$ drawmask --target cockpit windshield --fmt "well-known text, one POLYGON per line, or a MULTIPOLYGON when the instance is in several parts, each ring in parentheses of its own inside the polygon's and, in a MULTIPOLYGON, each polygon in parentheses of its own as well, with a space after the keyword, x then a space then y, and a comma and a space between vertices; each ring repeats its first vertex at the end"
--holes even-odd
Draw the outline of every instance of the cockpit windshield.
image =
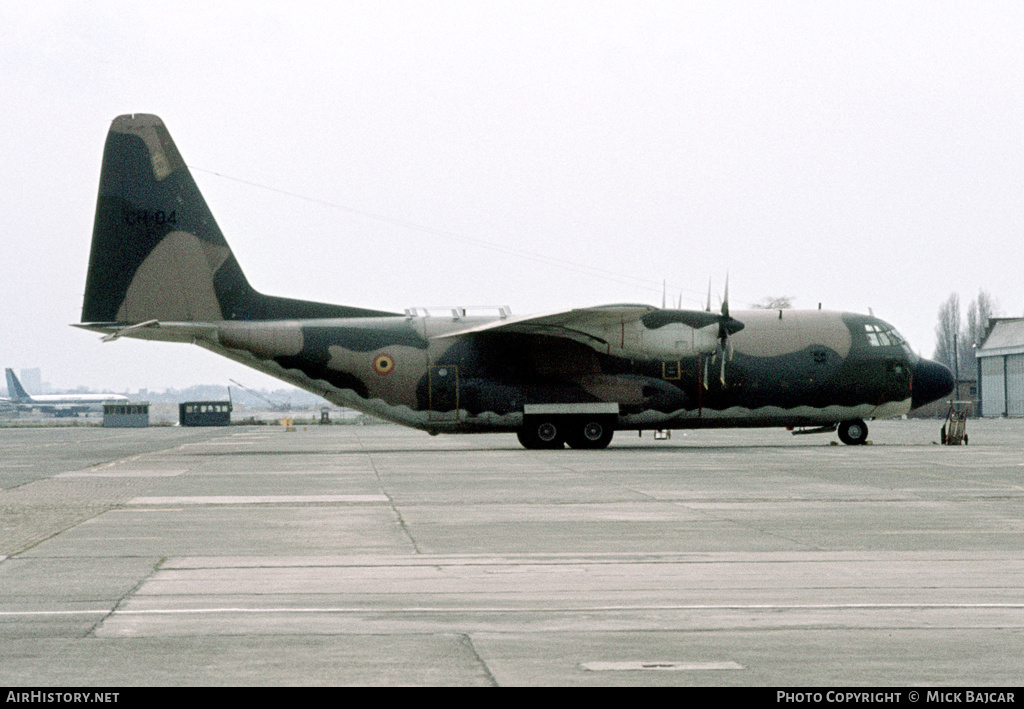
POLYGON ((869 346, 885 347, 896 346, 909 350, 909 346, 901 335, 890 325, 880 322, 874 322, 864 324, 866 338, 869 346))

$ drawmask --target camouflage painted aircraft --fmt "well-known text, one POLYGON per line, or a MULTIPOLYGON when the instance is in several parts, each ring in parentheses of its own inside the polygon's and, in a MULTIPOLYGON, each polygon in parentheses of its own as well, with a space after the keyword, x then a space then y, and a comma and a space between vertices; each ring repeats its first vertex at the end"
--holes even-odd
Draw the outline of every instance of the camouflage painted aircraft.
POLYGON ((104 341, 125 337, 195 344, 321 396, 334 403, 432 433, 513 431, 526 448, 605 448, 616 430, 655 430, 712 427, 789 427, 802 432, 835 431, 848 445, 866 442, 868 419, 897 416, 950 393, 954 381, 947 367, 917 357, 893 327, 871 316, 826 311, 762 310, 730 314, 726 301, 721 312, 656 308, 648 305, 609 305, 514 318, 505 307, 490 317, 476 316, 459 307, 440 315, 417 309, 396 313, 262 295, 250 286, 161 119, 138 113, 114 119, 105 147, 81 327, 105 334, 104 341))

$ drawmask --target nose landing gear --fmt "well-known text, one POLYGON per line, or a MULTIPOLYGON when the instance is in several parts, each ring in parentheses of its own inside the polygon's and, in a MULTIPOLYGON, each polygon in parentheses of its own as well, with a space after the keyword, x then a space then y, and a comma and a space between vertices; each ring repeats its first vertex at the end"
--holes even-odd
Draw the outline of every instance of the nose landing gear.
POLYGON ((855 419, 841 422, 838 428, 838 435, 841 441, 848 445, 862 445, 867 441, 868 431, 868 427, 862 419, 855 419))

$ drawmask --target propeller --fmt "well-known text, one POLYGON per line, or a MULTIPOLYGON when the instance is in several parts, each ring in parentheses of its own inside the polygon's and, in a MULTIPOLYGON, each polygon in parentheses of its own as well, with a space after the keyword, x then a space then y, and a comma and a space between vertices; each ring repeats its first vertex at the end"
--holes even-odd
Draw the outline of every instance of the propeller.
POLYGON ((718 321, 718 349, 715 353, 716 357, 720 355, 722 359, 722 369, 718 377, 725 387, 725 362, 727 358, 730 363, 733 355, 732 342, 728 336, 743 329, 743 324, 729 315, 729 274, 725 275, 725 294, 722 300, 722 319, 718 321))
MULTIPOLYGON (((719 380, 724 388, 726 386, 725 369, 727 360, 731 362, 735 353, 729 336, 745 328, 743 323, 731 317, 729 311, 728 280, 728 274, 725 282, 724 295, 721 308, 721 316, 718 321, 719 325, 718 344, 712 362, 721 357, 719 380)), ((708 311, 710 311, 710 285, 709 292, 708 311)), ((705 387, 707 380, 707 370, 705 376, 705 387)))
POLYGON ((648 313, 641 318, 641 322, 648 328, 655 329, 674 323, 680 323, 696 329, 700 329, 718 324, 717 343, 715 353, 711 358, 705 359, 705 369, 703 379, 704 388, 708 388, 710 365, 721 359, 719 380, 726 387, 725 370, 726 361, 732 361, 734 352, 730 337, 744 328, 744 323, 732 317, 729 312, 728 291, 728 276, 727 274, 720 315, 713 314, 711 307, 711 283, 709 279, 708 299, 705 311, 693 310, 682 310, 681 295, 678 309, 670 311, 665 309, 667 304, 667 286, 663 283, 662 310, 648 313))

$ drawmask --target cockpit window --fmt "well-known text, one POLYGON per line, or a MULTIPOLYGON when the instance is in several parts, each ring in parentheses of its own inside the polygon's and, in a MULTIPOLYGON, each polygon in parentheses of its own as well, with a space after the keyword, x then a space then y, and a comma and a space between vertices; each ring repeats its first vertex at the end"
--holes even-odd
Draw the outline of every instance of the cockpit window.
POLYGON ((869 346, 901 346, 906 344, 903 338, 892 328, 884 324, 876 323, 866 323, 864 327, 869 346))

